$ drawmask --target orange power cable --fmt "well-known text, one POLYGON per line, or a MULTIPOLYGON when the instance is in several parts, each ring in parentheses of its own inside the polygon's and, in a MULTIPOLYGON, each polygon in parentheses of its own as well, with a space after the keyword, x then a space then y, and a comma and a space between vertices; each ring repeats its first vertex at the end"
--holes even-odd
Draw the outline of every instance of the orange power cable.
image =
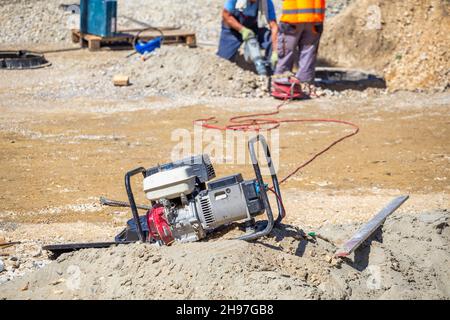
POLYGON ((216 125, 217 121, 215 117, 194 120, 194 125, 199 125, 205 128, 224 131, 228 130, 241 131, 255 131, 257 132, 264 128, 265 130, 269 131, 280 127, 282 123, 305 123, 309 122, 324 123, 334 123, 346 125, 352 127, 354 130, 350 133, 341 137, 330 144, 325 148, 313 155, 310 159, 296 167, 293 171, 288 174, 280 181, 280 185, 284 183, 299 172, 302 169, 311 163, 317 158, 328 151, 336 145, 349 138, 358 134, 360 129, 356 124, 348 121, 333 119, 294 119, 272 118, 266 118, 267 116, 271 116, 279 114, 282 108, 287 105, 290 100, 287 99, 277 106, 274 111, 266 113, 257 113, 246 115, 236 116, 229 118, 229 124, 222 126, 216 125))

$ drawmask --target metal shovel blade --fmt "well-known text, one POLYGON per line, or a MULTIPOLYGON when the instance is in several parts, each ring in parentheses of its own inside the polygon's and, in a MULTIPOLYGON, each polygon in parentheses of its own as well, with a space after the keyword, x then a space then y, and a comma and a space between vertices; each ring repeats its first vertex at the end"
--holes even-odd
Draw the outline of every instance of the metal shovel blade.
POLYGON ((397 210, 401 205, 409 199, 409 196, 400 196, 392 201, 376 215, 368 222, 348 241, 344 244, 343 248, 336 253, 336 257, 347 257, 353 252, 366 240, 383 224, 387 217, 397 210))

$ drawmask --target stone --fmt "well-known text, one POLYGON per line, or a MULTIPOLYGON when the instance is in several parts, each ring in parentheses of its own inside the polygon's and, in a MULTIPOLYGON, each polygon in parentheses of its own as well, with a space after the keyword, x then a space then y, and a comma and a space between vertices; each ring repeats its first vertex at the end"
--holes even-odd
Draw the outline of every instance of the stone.
POLYGON ((29 282, 27 282, 24 287, 21 288, 21 291, 27 291, 29 288, 29 282))
POLYGON ((39 248, 31 254, 33 258, 34 257, 38 257, 41 256, 42 252, 42 250, 43 249, 39 248))
POLYGON ((61 279, 58 279, 50 283, 52 285, 57 285, 66 281, 65 280, 64 278, 59 278, 61 279))
POLYGON ((130 84, 130 80, 129 76, 123 75, 115 75, 113 78, 113 82, 114 86, 129 86, 130 84))

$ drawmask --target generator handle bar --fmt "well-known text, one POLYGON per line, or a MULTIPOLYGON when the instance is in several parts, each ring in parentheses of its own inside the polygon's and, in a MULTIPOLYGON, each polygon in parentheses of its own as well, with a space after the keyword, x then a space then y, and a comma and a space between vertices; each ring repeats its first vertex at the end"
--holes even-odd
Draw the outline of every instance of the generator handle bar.
POLYGON ((259 170, 258 159, 256 153, 254 149, 254 145, 258 140, 262 144, 265 154, 268 168, 269 168, 273 186, 273 192, 275 193, 277 202, 278 216, 274 224, 279 224, 285 216, 285 210, 283 205, 281 192, 279 182, 274 165, 272 160, 271 153, 266 140, 263 135, 259 135, 249 141, 249 151, 254 168, 256 164, 259 170))
POLYGON ((146 241, 145 237, 140 220, 137 207, 136 204, 132 190, 130 181, 132 176, 134 176, 140 173, 142 173, 145 179, 146 175, 146 169, 142 167, 140 167, 126 173, 125 178, 125 186, 127 193, 132 213, 133 217, 134 220, 137 228, 139 240, 142 242, 146 241))
POLYGON ((277 201, 279 213, 279 217, 277 218, 277 222, 282 220, 282 214, 281 195, 279 192, 279 186, 278 181, 275 170, 273 165, 269 148, 265 139, 263 135, 258 135, 250 139, 248 143, 249 151, 252 163, 258 183, 260 186, 260 190, 263 202, 265 207, 268 220, 267 225, 264 230, 247 235, 242 236, 237 239, 242 240, 251 241, 267 235, 272 231, 274 224, 274 219, 272 211, 261 172, 257 156, 255 150, 255 146, 256 142, 260 142, 263 147, 265 154, 266 160, 271 174, 275 192, 277 193, 277 201))

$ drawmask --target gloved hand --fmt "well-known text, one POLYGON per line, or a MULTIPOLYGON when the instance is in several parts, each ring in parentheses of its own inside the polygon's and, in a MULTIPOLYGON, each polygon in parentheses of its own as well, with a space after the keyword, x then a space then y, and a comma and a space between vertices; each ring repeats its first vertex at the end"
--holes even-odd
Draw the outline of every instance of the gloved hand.
POLYGON ((244 27, 238 32, 240 32, 244 41, 246 41, 250 39, 251 38, 255 37, 255 33, 252 30, 245 27, 244 27))
POLYGON ((276 66, 279 58, 278 55, 279 54, 275 51, 273 51, 271 57, 271 61, 272 69, 275 69, 276 66))

